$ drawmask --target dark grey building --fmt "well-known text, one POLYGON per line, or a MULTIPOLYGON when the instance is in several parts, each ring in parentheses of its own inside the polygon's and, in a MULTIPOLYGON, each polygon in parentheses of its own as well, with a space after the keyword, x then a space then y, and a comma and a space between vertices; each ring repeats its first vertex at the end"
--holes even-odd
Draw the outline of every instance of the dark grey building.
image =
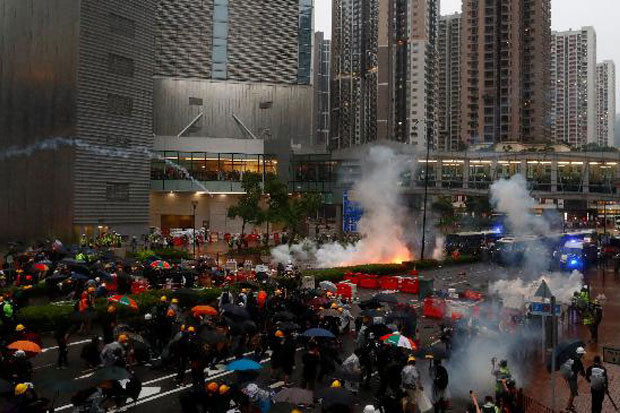
POLYGON ((313 112, 314 122, 313 128, 314 134, 313 145, 322 149, 326 149, 329 139, 330 107, 330 40, 324 38, 324 32, 316 32, 314 40, 314 58, 313 62, 314 68, 314 108, 313 112))
POLYGON ((149 221, 149 178, 150 160, 146 151, 152 146, 152 82, 154 59, 156 0, 127 1, 123 0, 47 0, 43 1, 3 0, 0 4, 0 157, 4 157, 0 165, 0 238, 68 237, 109 227, 127 234, 143 232, 149 221), (36 148, 31 152, 22 150, 12 157, 6 152, 9 148, 14 153, 21 148, 36 148), (132 154, 129 160, 119 155, 132 154))
POLYGON ((241 1, 223 0, 160 0, 157 15, 157 46, 156 75, 167 77, 192 78, 296 84, 311 84, 311 77, 313 0, 245 0, 241 1))

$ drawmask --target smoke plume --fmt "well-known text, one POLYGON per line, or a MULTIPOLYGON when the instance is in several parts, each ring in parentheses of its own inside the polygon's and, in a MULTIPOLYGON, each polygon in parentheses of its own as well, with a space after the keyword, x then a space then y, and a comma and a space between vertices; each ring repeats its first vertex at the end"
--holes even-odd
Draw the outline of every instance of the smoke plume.
POLYGON ((337 242, 325 244, 318 247, 309 240, 293 247, 281 246, 272 249, 272 257, 275 262, 285 262, 289 260, 306 263, 319 267, 345 266, 366 263, 385 263, 406 261, 413 257, 407 243, 411 238, 410 233, 405 234, 407 213, 399 197, 399 183, 402 173, 413 168, 411 156, 397 155, 392 149, 382 146, 371 147, 362 165, 362 177, 354 186, 351 193, 360 204, 364 212, 357 228, 362 238, 353 245, 343 245, 337 242))

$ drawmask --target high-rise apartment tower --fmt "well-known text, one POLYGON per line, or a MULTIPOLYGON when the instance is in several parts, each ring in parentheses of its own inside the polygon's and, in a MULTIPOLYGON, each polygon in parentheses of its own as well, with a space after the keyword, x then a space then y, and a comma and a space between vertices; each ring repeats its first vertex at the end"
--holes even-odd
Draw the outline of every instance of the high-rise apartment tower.
POLYGON ((461 103, 460 70, 461 24, 461 14, 440 17, 438 42, 439 62, 438 103, 438 150, 455 150, 459 149, 460 133, 460 107, 461 103))
POLYGON ((614 141, 616 105, 616 82, 615 65, 613 61, 609 60, 605 60, 597 65, 597 74, 596 78, 597 88, 597 122, 596 143, 602 146, 614 146, 614 141))

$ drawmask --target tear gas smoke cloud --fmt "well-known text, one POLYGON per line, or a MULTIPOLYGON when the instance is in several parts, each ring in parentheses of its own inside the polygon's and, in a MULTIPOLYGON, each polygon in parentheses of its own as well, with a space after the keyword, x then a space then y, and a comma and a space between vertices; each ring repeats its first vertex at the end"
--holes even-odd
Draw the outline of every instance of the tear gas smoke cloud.
POLYGON ((280 246, 272 249, 272 257, 275 262, 285 262, 289 260, 306 263, 319 267, 329 267, 373 263, 399 262, 409 260, 412 256, 407 244, 411 237, 409 233, 405 234, 407 213, 400 200, 398 185, 402 173, 409 169, 413 170, 412 157, 396 154, 392 149, 382 146, 371 147, 363 163, 362 177, 354 186, 352 192, 355 198, 360 204, 364 212, 357 228, 363 238, 354 244, 345 246, 339 243, 328 243, 318 247, 308 240, 292 247, 280 246))

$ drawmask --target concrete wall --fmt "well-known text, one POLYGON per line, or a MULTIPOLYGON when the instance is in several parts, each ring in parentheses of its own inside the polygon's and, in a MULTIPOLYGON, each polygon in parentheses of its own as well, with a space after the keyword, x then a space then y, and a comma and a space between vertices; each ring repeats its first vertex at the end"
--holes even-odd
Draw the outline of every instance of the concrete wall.
MULTIPOLYGON (((197 228, 201 227, 204 221, 209 221, 211 231, 234 233, 239 233, 241 230, 241 220, 232 220, 227 217, 227 210, 229 206, 236 204, 239 198, 239 195, 216 195, 212 197, 205 195, 197 195, 194 193, 160 193, 153 192, 151 195, 151 210, 150 225, 156 227, 161 227, 161 215, 192 215, 193 211, 192 206, 192 201, 198 201, 196 212, 196 224, 197 228)), ((252 232, 254 225, 246 225, 246 233, 252 232)), ((265 230, 263 225, 260 229, 265 230)))
POLYGON ((79 2, 72 0, 2 0, 0 4, 0 241, 70 235, 73 212, 73 150, 68 146, 51 146, 49 150, 37 150, 6 158, 8 149, 35 147, 45 142, 52 144, 49 137, 64 137, 68 139, 75 135, 76 107, 76 76, 79 11, 79 2))

